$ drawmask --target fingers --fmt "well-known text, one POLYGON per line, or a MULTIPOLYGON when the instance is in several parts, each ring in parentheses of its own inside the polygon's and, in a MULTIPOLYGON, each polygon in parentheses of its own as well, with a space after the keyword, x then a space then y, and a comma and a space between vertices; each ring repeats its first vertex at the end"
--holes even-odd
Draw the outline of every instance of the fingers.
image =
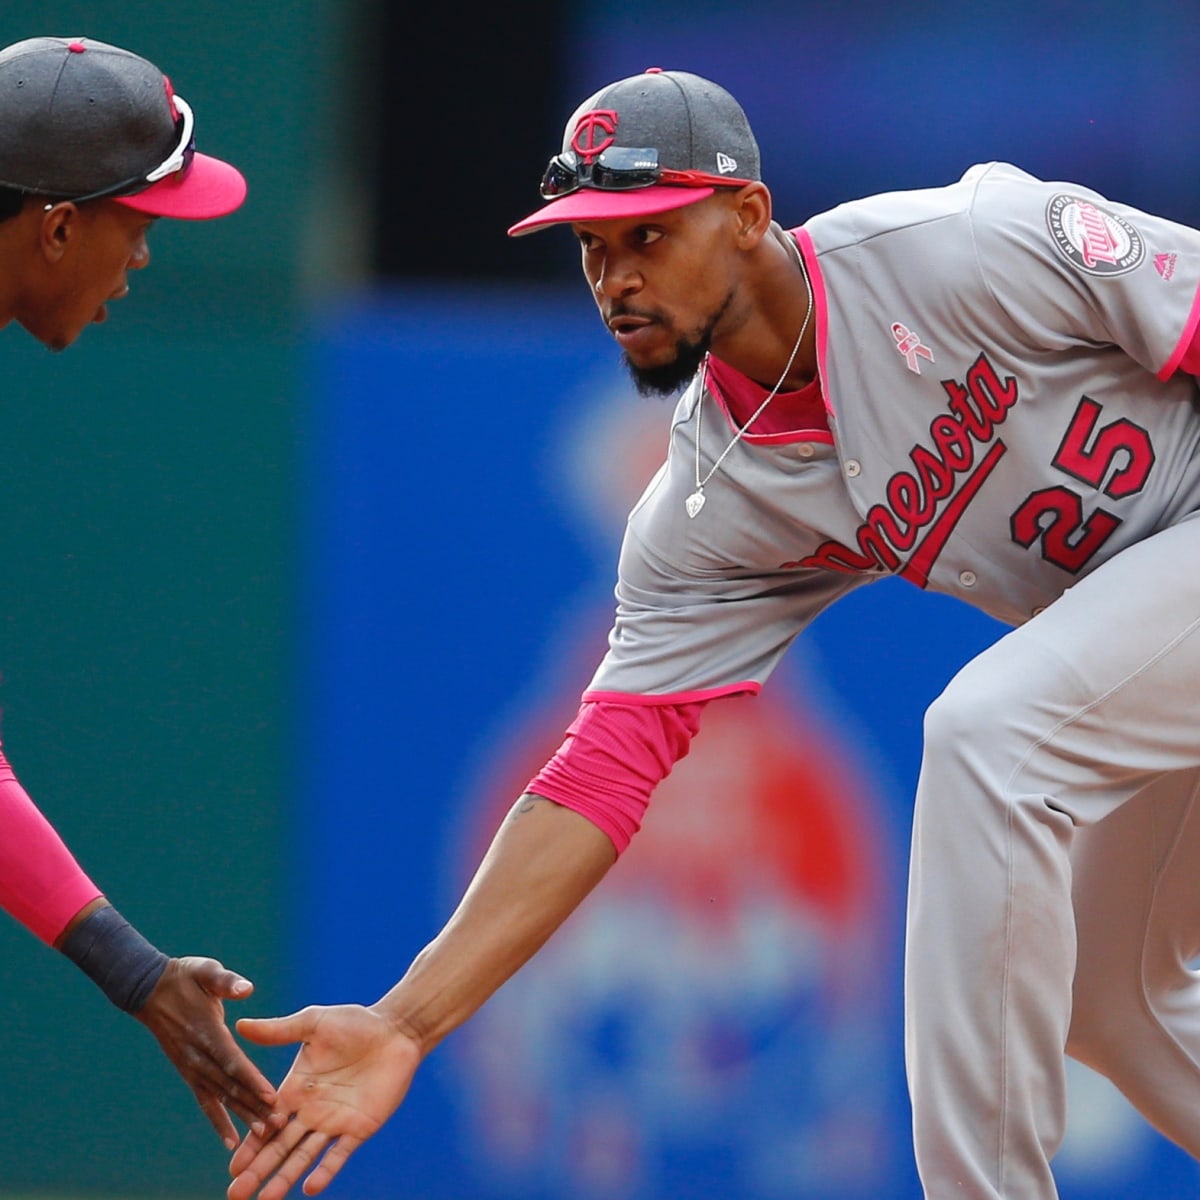
MULTIPOLYGON (((305 1129, 298 1121, 294 1121, 263 1145, 248 1164, 242 1166, 227 1191, 228 1200, 249 1200, 257 1193, 260 1200, 280 1200, 308 1169, 312 1167, 331 1141, 329 1135, 305 1129)), ((235 1158, 240 1156, 248 1143, 248 1139, 235 1158)))
POLYGON ((233 1154, 229 1166, 229 1172, 231 1176, 236 1177, 243 1173, 253 1161, 265 1143, 265 1135, 259 1135, 252 1130, 246 1134, 241 1143, 233 1154))
POLYGON ((236 1021, 237 1032, 246 1039, 260 1045, 269 1046, 276 1046, 305 1040, 312 1030, 314 1022, 309 1010, 306 1009, 286 1016, 273 1018, 242 1018, 236 1021))
POLYGON ((363 1142, 359 1139, 343 1136, 331 1145, 315 1169, 304 1182, 302 1190, 306 1196, 315 1196, 325 1189, 343 1167, 350 1156, 363 1142))
POLYGON ((205 1045, 202 1050, 194 1046, 184 1049, 180 1070, 194 1087, 201 1087, 219 1097, 220 1101, 248 1125, 265 1122, 274 1115, 278 1097, 274 1088, 262 1073, 241 1051, 226 1033, 227 1045, 205 1045))
POLYGON ((194 1086, 192 1090, 202 1111, 211 1123, 227 1149, 232 1153, 238 1148, 238 1136, 229 1114, 217 1096, 199 1086, 194 1086))
POLYGON ((276 1114, 271 1107, 253 1097, 245 1100, 233 1094, 225 1079, 218 1076, 194 1076, 189 1082, 202 1110, 213 1124, 231 1152, 238 1146, 237 1133, 229 1119, 229 1112, 241 1119, 251 1131, 267 1136, 270 1130, 287 1120, 282 1114, 276 1114), (232 1135, 233 1141, 229 1142, 228 1135, 232 1135))

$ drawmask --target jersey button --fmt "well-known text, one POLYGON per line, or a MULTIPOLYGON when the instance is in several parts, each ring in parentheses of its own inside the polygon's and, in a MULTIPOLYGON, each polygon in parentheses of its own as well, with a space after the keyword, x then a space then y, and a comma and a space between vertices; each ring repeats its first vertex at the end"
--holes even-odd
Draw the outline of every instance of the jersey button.
POLYGON ((814 446, 810 443, 800 443, 797 447, 796 452, 799 457, 805 459, 812 458, 815 452, 814 446))
POLYGON ((861 472, 861 464, 856 460, 848 460, 845 465, 845 471, 847 476, 853 478, 858 476, 861 472))
POLYGON ((962 570, 959 575, 959 580, 963 587, 969 588, 974 587, 977 582, 977 577, 976 573, 970 570, 962 570))

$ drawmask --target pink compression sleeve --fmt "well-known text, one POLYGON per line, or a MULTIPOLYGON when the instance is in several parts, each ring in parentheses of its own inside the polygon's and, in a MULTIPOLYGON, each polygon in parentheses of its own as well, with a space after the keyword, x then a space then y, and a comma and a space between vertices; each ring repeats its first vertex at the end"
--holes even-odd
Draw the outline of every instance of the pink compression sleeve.
POLYGON ((688 753, 707 701, 656 705, 624 705, 607 701, 584 701, 559 750, 529 784, 527 790, 580 813, 600 828, 612 841, 619 855, 624 851, 639 828, 653 788, 669 774, 674 764, 688 753))
POLYGON ((59 836, 22 787, 0 750, 0 906, 44 942, 52 944, 74 916, 86 905, 103 894, 84 873, 59 836))

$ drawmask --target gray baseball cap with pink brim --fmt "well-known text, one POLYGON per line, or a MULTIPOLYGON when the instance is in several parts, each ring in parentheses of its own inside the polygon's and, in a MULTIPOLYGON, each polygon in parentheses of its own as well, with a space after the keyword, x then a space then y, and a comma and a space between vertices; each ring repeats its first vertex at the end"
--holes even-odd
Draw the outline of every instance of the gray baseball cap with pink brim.
POLYGON ((662 213, 704 200, 720 188, 736 188, 761 179, 759 150, 744 111, 731 94, 717 84, 691 73, 651 68, 644 73, 612 83, 594 94, 575 111, 565 128, 561 152, 552 157, 541 182, 541 193, 546 205, 508 229, 509 236, 520 236, 556 224, 626 218, 662 213))
POLYGON ((88 38, 35 37, 0 49, 0 186, 57 200, 87 201, 105 198, 153 216, 202 219, 224 216, 241 206, 247 191, 245 178, 233 165, 196 151, 194 113, 158 68, 132 52, 88 38))

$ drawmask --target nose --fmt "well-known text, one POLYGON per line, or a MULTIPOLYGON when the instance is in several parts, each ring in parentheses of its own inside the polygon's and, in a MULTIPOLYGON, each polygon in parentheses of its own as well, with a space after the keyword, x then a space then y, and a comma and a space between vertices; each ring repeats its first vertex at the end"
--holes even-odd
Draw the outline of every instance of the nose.
POLYGON ((150 251, 145 236, 142 236, 135 245, 131 254, 127 267, 132 270, 142 270, 150 264, 150 251))
POLYGON ((621 298, 637 291, 641 286, 642 282, 640 274, 628 256, 611 251, 603 255, 593 282, 593 286, 597 296, 606 296, 613 299, 621 298))

